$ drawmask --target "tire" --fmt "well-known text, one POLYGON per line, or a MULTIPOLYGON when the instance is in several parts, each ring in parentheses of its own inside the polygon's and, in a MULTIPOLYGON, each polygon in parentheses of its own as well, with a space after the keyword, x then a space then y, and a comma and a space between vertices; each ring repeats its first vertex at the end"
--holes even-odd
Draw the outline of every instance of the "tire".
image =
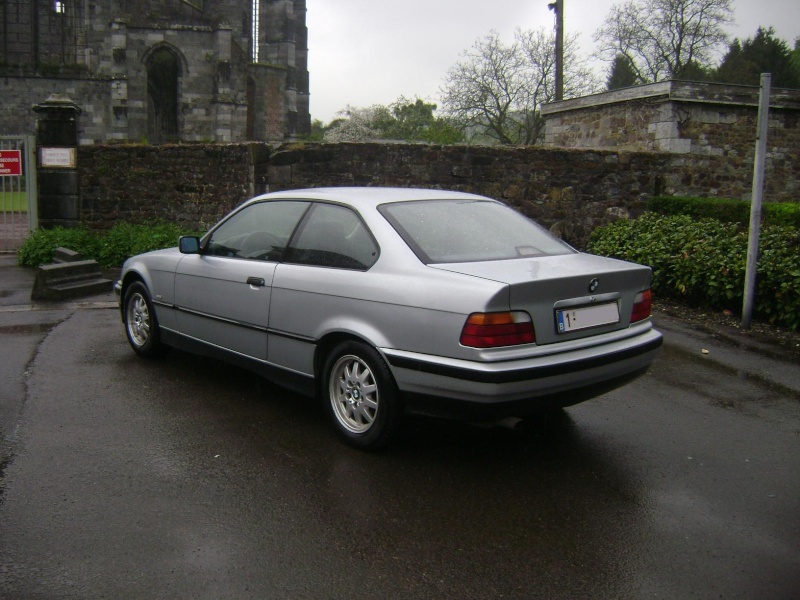
POLYGON ((135 352, 139 355, 146 358, 152 358, 163 356, 169 349, 160 342, 160 332, 147 287, 141 282, 137 281, 131 284, 126 291, 123 306, 123 320, 128 341, 135 352))
POLYGON ((337 430, 350 445, 365 449, 375 449, 385 446, 397 435, 402 415, 402 409, 399 392, 387 365, 375 349, 361 342, 349 341, 337 346, 328 356, 324 366, 322 391, 326 407, 337 430))

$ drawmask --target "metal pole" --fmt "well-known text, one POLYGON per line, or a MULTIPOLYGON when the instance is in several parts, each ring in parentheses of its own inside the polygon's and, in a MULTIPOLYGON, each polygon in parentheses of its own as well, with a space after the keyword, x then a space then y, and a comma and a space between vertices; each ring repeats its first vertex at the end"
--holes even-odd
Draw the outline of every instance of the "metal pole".
POLYGON ((746 329, 751 326, 755 295, 762 201, 763 196, 765 157, 766 153, 771 82, 771 74, 762 72, 758 114, 757 136, 754 165, 751 211, 746 272, 742 320, 741 325, 746 329))
POLYGON ((38 228, 38 201, 37 180, 36 157, 36 137, 32 135, 25 137, 24 147, 26 171, 26 193, 28 201, 28 225, 31 232, 38 228))
POLYGON ((548 4, 548 8, 556 13, 555 67, 555 100, 559 101, 563 100, 563 91, 564 85, 563 81, 564 65, 563 16, 563 4, 564 0, 555 0, 555 2, 548 4))

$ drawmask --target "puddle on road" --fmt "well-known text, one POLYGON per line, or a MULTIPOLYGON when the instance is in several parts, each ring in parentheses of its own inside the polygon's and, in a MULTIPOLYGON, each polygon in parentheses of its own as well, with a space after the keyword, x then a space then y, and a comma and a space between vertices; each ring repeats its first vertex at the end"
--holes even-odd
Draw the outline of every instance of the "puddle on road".
POLYGON ((57 323, 39 323, 35 324, 16 325, 4 326, 0 326, 0 335, 6 334, 15 335, 43 333, 49 332, 57 323))
POLYGON ((753 403, 768 404, 779 398, 791 398, 800 401, 800 395, 792 389, 759 375, 706 359, 689 350, 672 346, 665 346, 663 353, 664 361, 659 364, 659 368, 651 371, 657 378, 673 386, 690 389, 714 402, 724 408, 741 408, 753 403))

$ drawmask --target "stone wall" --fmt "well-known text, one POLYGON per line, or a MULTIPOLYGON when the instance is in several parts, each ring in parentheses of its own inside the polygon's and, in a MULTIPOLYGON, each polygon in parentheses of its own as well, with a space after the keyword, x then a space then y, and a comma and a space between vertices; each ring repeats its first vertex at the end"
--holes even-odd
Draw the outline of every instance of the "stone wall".
POLYGON ((268 158, 270 147, 258 144, 198 145, 132 146, 85 146, 78 149, 78 172, 81 201, 81 222, 92 229, 108 229, 118 222, 143 223, 158 221, 176 222, 189 230, 204 230, 215 223, 230 210, 255 193, 254 170, 268 158))
MULTIPOLYGON (((755 150, 759 92, 758 87, 668 81, 545 105, 541 111, 546 121, 545 146, 553 147, 663 152, 680 155, 725 157, 723 168, 739 179, 752 167, 755 150)), ((771 94, 769 128, 767 136, 768 152, 766 158, 767 180, 766 194, 779 201, 797 198, 800 175, 800 91, 775 89, 771 94)), ((706 192, 711 195, 726 195, 736 198, 749 198, 750 188, 733 193, 712 187, 706 192)))
MULTIPOLYGON (((107 228, 119 221, 141 222, 162 219, 177 222, 190 229, 206 229, 229 210, 256 193, 308 187, 337 186, 378 186, 427 187, 475 192, 506 201, 580 248, 584 246, 590 232, 598 225, 641 213, 650 196, 662 194, 743 198, 751 192, 752 164, 740 167, 726 157, 656 153, 525 148, 373 144, 285 144, 277 147, 256 144, 83 147, 79 148, 79 173, 82 204, 81 221, 94 228, 107 228)), ((765 201, 799 201, 798 194, 768 195, 765 201)))

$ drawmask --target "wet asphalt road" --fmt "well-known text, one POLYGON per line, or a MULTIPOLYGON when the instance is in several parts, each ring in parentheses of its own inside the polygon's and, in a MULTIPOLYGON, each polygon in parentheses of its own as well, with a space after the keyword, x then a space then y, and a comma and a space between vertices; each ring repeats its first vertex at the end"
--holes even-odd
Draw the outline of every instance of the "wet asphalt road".
POLYGON ((800 397, 788 389, 768 386, 669 346, 648 375, 623 390, 566 410, 561 417, 535 423, 525 432, 422 420, 412 421, 397 444, 379 455, 360 452, 341 444, 313 403, 223 364, 177 352, 160 361, 139 360, 127 346, 116 310, 74 307, 44 311, 0 312, 3 359, 0 371, 0 598, 753 598, 800 598, 800 397))

